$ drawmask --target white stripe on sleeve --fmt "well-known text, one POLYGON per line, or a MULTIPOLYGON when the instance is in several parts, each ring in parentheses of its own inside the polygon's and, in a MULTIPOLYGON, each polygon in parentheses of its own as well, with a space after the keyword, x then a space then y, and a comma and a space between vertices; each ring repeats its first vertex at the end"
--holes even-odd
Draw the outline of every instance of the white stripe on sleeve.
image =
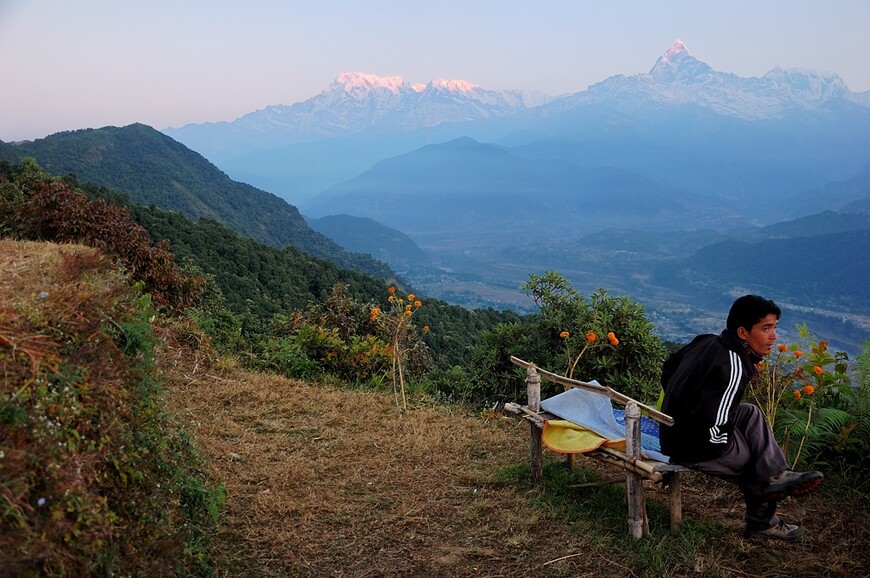
POLYGON ((738 354, 733 351, 729 351, 730 371, 729 381, 719 405, 714 426, 710 428, 710 442, 718 444, 728 442, 728 433, 720 431, 719 427, 726 423, 742 377, 743 369, 738 354))

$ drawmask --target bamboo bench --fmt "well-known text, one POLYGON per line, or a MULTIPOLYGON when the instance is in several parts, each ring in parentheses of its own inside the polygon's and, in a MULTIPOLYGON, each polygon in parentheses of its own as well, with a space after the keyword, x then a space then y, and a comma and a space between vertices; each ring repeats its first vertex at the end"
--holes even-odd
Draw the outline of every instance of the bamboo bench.
POLYGON ((667 488, 671 531, 678 532, 682 517, 680 472, 689 470, 683 466, 641 458, 640 423, 641 407, 653 420, 666 425, 674 424, 671 417, 607 387, 575 380, 537 368, 534 364, 512 356, 511 362, 527 369, 527 406, 509 402, 505 404, 504 411, 530 422, 530 442, 532 475, 534 479, 542 478, 542 437, 544 420, 557 417, 541 410, 540 405, 541 377, 569 388, 574 387, 604 395, 625 406, 626 452, 604 446, 582 455, 624 469, 626 473, 629 534, 636 538, 650 534, 643 489, 643 480, 650 480, 667 488))

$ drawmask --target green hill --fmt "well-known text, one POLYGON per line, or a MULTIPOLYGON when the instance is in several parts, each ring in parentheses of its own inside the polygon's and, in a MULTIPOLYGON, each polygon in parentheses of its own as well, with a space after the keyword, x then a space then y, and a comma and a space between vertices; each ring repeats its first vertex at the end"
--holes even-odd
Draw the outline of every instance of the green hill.
POLYGON ((18 143, 0 143, 0 158, 15 163, 26 157, 33 157, 44 169, 53 174, 72 176, 78 183, 93 183, 125 194, 136 203, 178 212, 194 219, 205 218, 221 222, 241 234, 276 247, 292 246, 311 255, 330 260, 343 267, 359 270, 381 278, 390 278, 394 275, 387 266, 366 255, 349 254, 333 241, 311 229, 296 209, 277 196, 231 179, 200 155, 152 128, 142 124, 134 124, 122 128, 110 127, 63 132, 34 141, 18 143))
POLYGON ((307 220, 312 228, 334 240, 348 251, 370 254, 399 271, 431 265, 431 259, 409 236, 397 230, 383 225, 371 219, 351 216, 343 214, 307 220))
POLYGON ((708 279, 717 284, 737 286, 751 279, 755 287, 766 289, 770 294, 774 291, 793 301, 815 303, 819 307, 837 308, 845 311, 862 312, 870 310, 870 279, 867 275, 866 257, 870 252, 870 230, 861 230, 785 239, 770 239, 760 242, 724 241, 706 246, 684 263, 695 272, 697 278, 708 279), (817 274, 816 267, 823 262, 825 275, 817 274))
POLYGON ((205 273, 213 277, 231 310, 236 313, 249 312, 264 322, 276 314, 305 308, 308 303, 325 299, 333 285, 339 282, 349 284, 353 296, 365 301, 374 301, 384 294, 386 287, 385 283, 363 273, 341 268, 328 261, 316 258, 290 247, 279 249, 240 235, 214 220, 202 219, 196 224, 180 214, 140 205, 131 207, 136 219, 149 233, 153 240, 169 240, 173 252, 178 259, 193 263, 205 273))

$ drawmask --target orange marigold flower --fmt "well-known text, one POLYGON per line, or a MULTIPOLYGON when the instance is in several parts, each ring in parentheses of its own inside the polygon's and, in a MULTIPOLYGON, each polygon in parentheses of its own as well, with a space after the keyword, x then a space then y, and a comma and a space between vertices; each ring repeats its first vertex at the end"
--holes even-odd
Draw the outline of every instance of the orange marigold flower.
POLYGON ((800 350, 796 350, 794 353, 794 356, 797 358, 799 358, 803 356, 803 354, 800 350))
POLYGON ((388 293, 390 294, 394 294, 396 290, 397 289, 393 286, 390 286, 388 289, 388 293))
POLYGON ((619 341, 614 332, 609 332, 607 336, 611 344, 615 346, 619 344, 619 341))
POLYGON ((405 313, 406 316, 410 316, 414 313, 412 311, 408 310, 406 310, 405 313))
POLYGON ((424 333, 428 333, 430 331, 430 327, 428 325, 424 325, 422 329, 422 330, 424 333))
POLYGON ((570 336, 570 332, 565 330, 564 330, 559 333, 560 338, 566 339, 570 336))
POLYGON ((420 300, 416 300, 414 303, 414 306, 418 308, 422 306, 422 302, 420 300))
POLYGON ((812 395, 814 392, 814 386, 809 384, 803 387, 803 393, 806 395, 812 395))
POLYGON ((405 305, 405 311, 410 311, 412 307, 412 305, 410 304, 405 305))
POLYGON ((394 296, 392 295, 391 294, 388 298, 388 302, 393 302, 394 300, 394 296))
POLYGON ((777 347, 778 351, 783 352, 787 351, 788 350, 788 346, 786 344, 782 343, 781 343, 777 345, 777 347))
POLYGON ((794 390, 793 393, 795 398, 798 400, 801 398, 801 391, 799 390, 794 390))
POLYGON ((594 342, 597 338, 596 334, 592 331, 591 331, 586 334, 586 340, 589 342, 594 342))
POLYGON ((824 371, 822 367, 817 365, 813 367, 813 371, 818 375, 822 375, 822 374, 824 371))
POLYGON ((377 307, 373 308, 372 308, 370 312, 370 316, 372 320, 376 320, 381 312, 381 309, 377 307))
POLYGON ((765 367, 766 367, 764 361, 760 361, 755 365, 759 372, 764 371, 765 367))
POLYGON ((409 302, 410 301, 413 301, 415 299, 415 295, 413 294, 408 294, 407 298, 409 302))

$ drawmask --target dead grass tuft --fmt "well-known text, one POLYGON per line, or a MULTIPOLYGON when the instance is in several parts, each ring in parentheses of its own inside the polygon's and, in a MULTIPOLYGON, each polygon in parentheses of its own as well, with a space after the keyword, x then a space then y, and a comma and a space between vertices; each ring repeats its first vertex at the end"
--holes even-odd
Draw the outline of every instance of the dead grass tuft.
MULTIPOLYGON (((112 266, 99 250, 76 245, 60 246, 48 243, 24 242, 2 239, 0 243, 0 268, 4 273, 0 280, 0 346, 9 350, 13 358, 22 356, 26 359, 31 375, 35 375, 39 365, 43 364, 54 371, 59 349, 54 336, 44 333, 30 333, 33 319, 48 326, 74 331, 77 322, 87 318, 83 305, 93 297, 93 292, 83 291, 78 280, 88 271, 106 272, 112 266)), ((96 286, 99 292, 113 289, 100 282, 96 286)))

